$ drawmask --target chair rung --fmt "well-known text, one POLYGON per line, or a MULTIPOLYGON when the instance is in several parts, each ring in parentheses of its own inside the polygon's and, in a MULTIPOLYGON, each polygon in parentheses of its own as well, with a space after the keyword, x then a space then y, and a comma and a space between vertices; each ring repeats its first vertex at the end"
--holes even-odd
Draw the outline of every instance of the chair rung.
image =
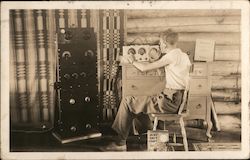
POLYGON ((184 146, 184 144, 180 143, 168 143, 168 145, 175 146, 184 146))
POLYGON ((153 113, 149 115, 153 116, 151 117, 156 117, 169 116, 181 116, 177 114, 173 114, 159 113, 153 113))

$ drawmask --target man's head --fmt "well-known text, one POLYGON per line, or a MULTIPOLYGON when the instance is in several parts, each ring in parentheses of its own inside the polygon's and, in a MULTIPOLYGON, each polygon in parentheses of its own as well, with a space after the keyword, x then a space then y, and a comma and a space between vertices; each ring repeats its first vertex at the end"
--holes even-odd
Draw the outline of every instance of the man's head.
POLYGON ((170 46, 176 46, 176 45, 178 41, 179 36, 177 32, 175 32, 171 29, 169 29, 163 33, 162 36, 164 43, 166 43, 168 49, 170 46))

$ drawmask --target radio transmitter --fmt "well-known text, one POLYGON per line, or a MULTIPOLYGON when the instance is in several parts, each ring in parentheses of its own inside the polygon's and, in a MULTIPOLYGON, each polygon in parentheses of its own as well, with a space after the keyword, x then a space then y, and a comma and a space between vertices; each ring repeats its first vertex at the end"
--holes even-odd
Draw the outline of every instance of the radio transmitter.
POLYGON ((97 47, 95 34, 93 28, 70 28, 68 29, 61 29, 58 35, 58 52, 57 75, 56 89, 57 97, 57 105, 55 115, 55 130, 52 134, 63 143, 64 143, 101 136, 101 133, 97 131, 99 123, 99 106, 98 91, 97 68, 97 47))

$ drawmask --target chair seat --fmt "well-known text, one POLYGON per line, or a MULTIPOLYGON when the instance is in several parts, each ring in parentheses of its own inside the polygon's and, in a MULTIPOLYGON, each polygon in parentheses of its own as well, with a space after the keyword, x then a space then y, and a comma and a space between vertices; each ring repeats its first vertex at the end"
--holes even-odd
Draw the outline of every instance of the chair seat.
POLYGON ((149 115, 154 118, 157 117, 159 121, 160 120, 167 120, 165 121, 170 120, 177 120, 181 118, 182 117, 184 117, 188 115, 184 113, 182 114, 173 114, 159 113, 153 113, 149 115))

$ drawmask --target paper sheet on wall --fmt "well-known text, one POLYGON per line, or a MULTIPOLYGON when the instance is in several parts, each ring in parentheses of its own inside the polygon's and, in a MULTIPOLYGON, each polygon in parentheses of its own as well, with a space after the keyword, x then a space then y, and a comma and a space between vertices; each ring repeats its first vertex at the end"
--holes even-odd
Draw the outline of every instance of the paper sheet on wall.
POLYGON ((209 62, 213 61, 214 57, 214 49, 215 41, 213 40, 202 39, 198 39, 196 40, 195 53, 194 60, 201 61, 205 61, 209 62))

